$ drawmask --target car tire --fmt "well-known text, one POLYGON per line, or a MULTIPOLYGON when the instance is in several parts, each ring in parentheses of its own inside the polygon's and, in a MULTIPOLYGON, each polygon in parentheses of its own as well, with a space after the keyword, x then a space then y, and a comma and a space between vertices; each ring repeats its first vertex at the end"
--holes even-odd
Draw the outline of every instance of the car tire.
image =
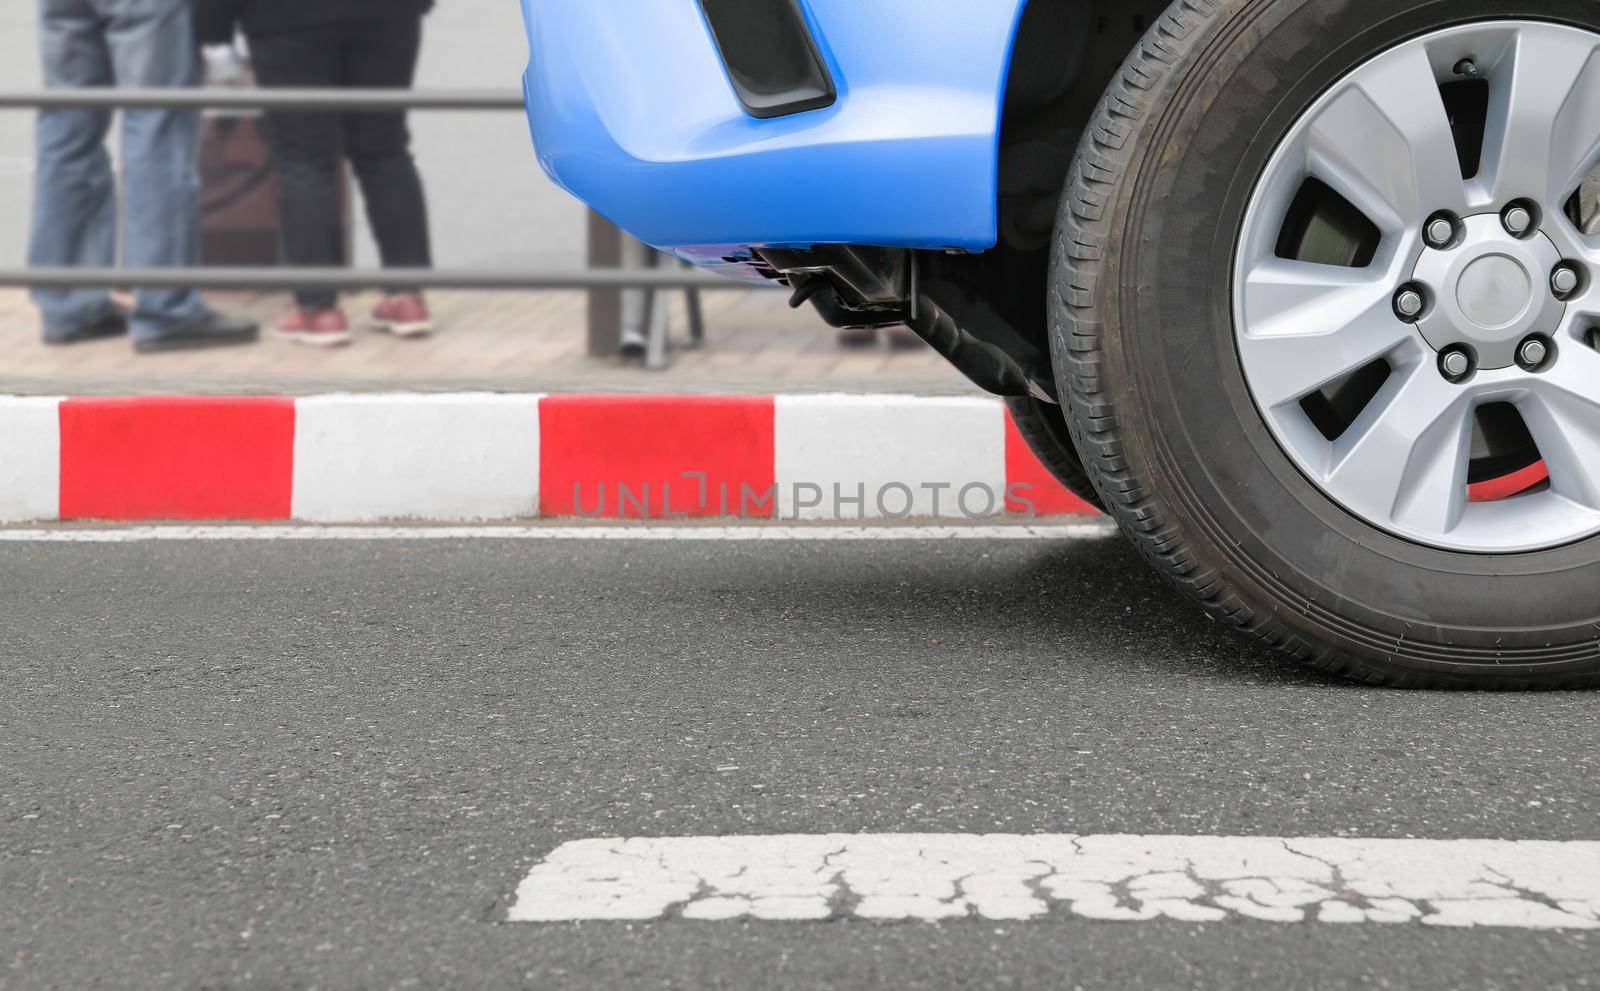
POLYGON ((1339 80, 1402 42, 1457 24, 1524 18, 1600 32, 1600 4, 1574 0, 1178 0, 1157 22, 1117 74, 1085 133, 1061 203, 1052 265, 1051 352, 1076 449, 1111 515, 1152 564, 1215 617, 1324 672, 1396 687, 1535 689, 1593 687, 1600 677, 1600 536, 1517 553, 1469 553, 1397 535, 1342 506, 1292 460, 1258 408, 1241 361, 1234 301, 1234 264, 1251 199, 1285 135, 1339 80))
POLYGON ((1076 496, 1103 512, 1105 507, 1088 476, 1073 441, 1061 407, 1032 397, 1007 398, 1007 405, 1014 423, 1028 447, 1054 478, 1076 496))

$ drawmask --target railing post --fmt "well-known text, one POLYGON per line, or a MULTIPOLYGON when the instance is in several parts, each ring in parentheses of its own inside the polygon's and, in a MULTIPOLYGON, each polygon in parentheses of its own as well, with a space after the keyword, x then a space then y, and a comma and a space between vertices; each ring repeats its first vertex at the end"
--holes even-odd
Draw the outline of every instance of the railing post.
MULTIPOLYGON (((617 289, 590 289, 588 295, 587 328, 587 351, 592 358, 614 358, 619 352, 622 327, 622 291, 617 289)), ((588 216, 587 241, 587 261, 590 269, 615 269, 621 267, 623 248, 621 230, 591 210, 588 216)))

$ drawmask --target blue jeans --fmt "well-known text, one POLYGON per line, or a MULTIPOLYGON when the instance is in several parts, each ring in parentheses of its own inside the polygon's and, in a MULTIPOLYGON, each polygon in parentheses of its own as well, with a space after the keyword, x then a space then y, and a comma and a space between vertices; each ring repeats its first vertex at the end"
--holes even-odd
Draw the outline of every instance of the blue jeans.
MULTIPOLYGON (((39 0, 44 77, 47 87, 188 87, 196 84, 199 71, 190 0, 39 0)), ((42 110, 37 121, 37 162, 29 262, 36 266, 110 266, 115 264, 118 226, 116 179, 105 143, 112 119, 109 110, 42 110)), ((170 267, 195 265, 199 255, 198 117, 197 113, 140 108, 123 112, 124 204, 122 220, 122 260, 128 267, 170 267)), ((42 313, 46 339, 64 335, 114 311, 107 290, 37 290, 32 294, 42 313)), ((170 326, 205 314, 208 308, 193 290, 140 291, 129 327, 135 339, 157 338, 170 326)))

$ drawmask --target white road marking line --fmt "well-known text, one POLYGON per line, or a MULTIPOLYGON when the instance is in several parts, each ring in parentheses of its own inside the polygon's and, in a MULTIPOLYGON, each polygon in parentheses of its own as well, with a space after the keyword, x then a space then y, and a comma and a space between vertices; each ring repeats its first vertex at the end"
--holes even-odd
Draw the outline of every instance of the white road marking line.
POLYGON ((1107 538, 1116 531, 1108 522, 1027 526, 777 526, 756 524, 740 526, 589 526, 575 525, 387 527, 377 526, 326 526, 168 525, 113 528, 36 529, 0 529, 0 542, 49 543, 131 543, 155 541, 413 541, 491 539, 505 540, 696 541, 927 541, 950 540, 989 541, 1080 541, 1107 538))
POLYGON ((1102 835, 840 834, 593 839, 564 843, 530 872, 517 891, 510 921, 697 919, 817 920, 846 917, 876 920, 1036 919, 1055 912, 1092 920, 1213 922, 1242 919, 1272 922, 1374 923, 1562 929, 1600 929, 1600 842, 1102 835))

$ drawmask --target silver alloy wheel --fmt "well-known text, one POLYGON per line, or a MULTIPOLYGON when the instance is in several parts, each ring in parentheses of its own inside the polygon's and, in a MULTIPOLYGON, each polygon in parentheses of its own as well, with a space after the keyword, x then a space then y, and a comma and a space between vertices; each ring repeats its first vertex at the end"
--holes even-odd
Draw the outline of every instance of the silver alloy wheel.
POLYGON ((1252 195, 1235 260, 1234 317, 1241 366, 1255 402, 1276 440, 1300 470, 1338 505, 1376 527, 1417 542, 1454 551, 1507 554, 1559 546, 1600 532, 1600 356, 1591 337, 1600 320, 1600 235, 1581 232, 1563 208, 1600 162, 1600 36, 1570 27, 1533 21, 1494 21, 1451 28, 1407 41, 1358 67, 1319 99, 1288 133, 1252 195), (1317 179, 1363 215, 1379 235, 1369 263, 1355 268, 1280 257, 1280 242, 1288 216, 1308 179, 1317 179), (1501 402, 1515 407, 1549 474, 1549 483, 1514 498, 1474 503, 1467 492, 1478 408, 1501 402), (1465 75, 1487 82, 1488 106, 1479 168, 1466 180, 1441 86, 1465 75), (1382 384, 1337 435, 1317 426, 1305 401, 1379 362, 1388 367, 1382 384), (1425 230, 1439 214, 1461 218, 1459 237, 1441 248, 1427 246, 1425 230), (1518 364, 1519 347, 1534 334, 1552 343, 1545 361, 1534 369, 1518 364), (1536 226, 1517 237, 1501 220, 1511 205, 1533 204, 1536 226), (1411 323, 1397 313, 1397 293, 1420 286, 1428 305, 1411 323), (1442 356, 1460 349, 1473 356, 1472 371, 1453 378, 1441 371, 1442 356), (1574 263, 1581 280, 1574 292, 1557 295, 1551 284, 1555 268, 1574 263))

